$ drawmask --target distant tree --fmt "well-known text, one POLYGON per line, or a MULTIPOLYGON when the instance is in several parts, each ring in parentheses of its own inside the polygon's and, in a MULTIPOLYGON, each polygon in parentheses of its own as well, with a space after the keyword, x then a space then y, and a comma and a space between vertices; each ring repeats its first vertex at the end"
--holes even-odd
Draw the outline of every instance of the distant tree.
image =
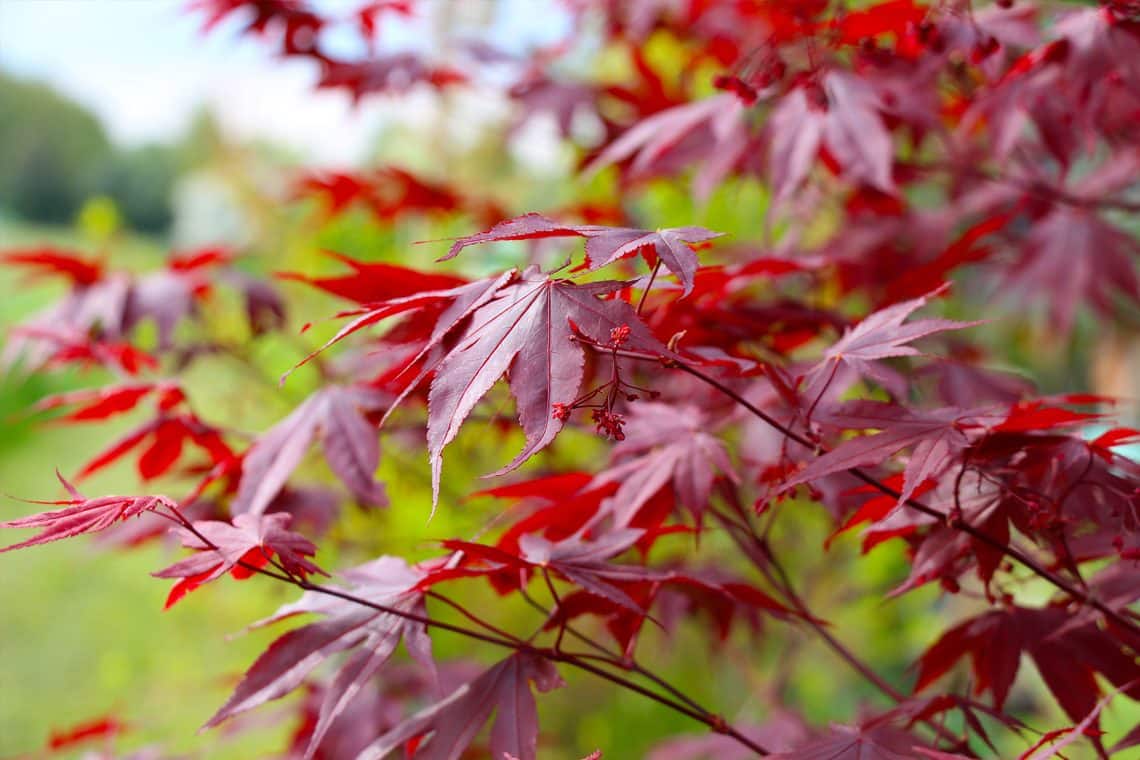
POLYGON ((181 158, 177 147, 155 144, 113 153, 101 168, 96 185, 97 190, 115 200, 129 226, 141 232, 156 234, 165 233, 173 218, 171 199, 173 188, 181 169, 181 158))
POLYGON ((87 195, 112 152, 112 147, 99 121, 88 111, 55 92, 47 85, 0 74, 0 205, 32 220, 53 223, 70 221, 87 195))

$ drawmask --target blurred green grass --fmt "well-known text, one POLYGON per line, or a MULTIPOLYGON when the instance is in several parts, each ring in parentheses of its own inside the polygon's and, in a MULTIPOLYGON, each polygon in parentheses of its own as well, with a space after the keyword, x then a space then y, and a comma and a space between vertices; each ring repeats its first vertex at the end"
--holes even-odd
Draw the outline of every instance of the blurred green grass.
MULTIPOLYGON (((279 744, 282 726, 231 737, 220 731, 198 737, 194 733, 226 696, 229 676, 246 667, 273 634, 265 631, 227 642, 224 633, 237 630, 289 598, 288 591, 265 584, 232 584, 234 588, 203 588, 194 600, 162 613, 168 583, 149 576, 177 556, 168 547, 154 546, 132 552, 108 551, 81 539, 0 555, 0 757, 38 754, 51 732, 109 714, 133 727, 119 744, 127 748, 158 742, 171 751, 201 750, 208 758, 249 758, 279 744)), ((61 495, 53 470, 69 473, 124 428, 120 423, 75 426, 31 425, 25 410, 40 397, 88 384, 76 374, 25 375, 17 370, 0 377, 0 412, 4 433, 0 437, 0 516, 7 519, 39 509, 16 499, 54 499, 61 495)), ((29 286, 23 276, 0 268, 0 325, 6 329, 31 315, 62 293, 51 282, 29 286)), ((91 252, 92 243, 74 231, 30 226, 0 221, 0 249, 51 244, 91 252)), ((163 248, 139 237, 116 241, 115 262, 156 263, 163 248)), ((138 485, 121 470, 99 480, 89 493, 132 492, 138 485)))

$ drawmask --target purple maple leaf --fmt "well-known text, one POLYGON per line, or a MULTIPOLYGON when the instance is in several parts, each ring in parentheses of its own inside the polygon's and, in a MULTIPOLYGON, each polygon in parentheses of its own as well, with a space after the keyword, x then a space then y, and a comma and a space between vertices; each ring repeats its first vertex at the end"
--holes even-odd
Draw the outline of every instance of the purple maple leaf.
MULTIPOLYGON (((434 671, 430 639, 424 624, 400 615, 379 610, 331 596, 307 590, 297 602, 282 607, 273 616, 256 624, 262 626, 304 613, 322 614, 323 619, 289 631, 274 641, 249 669, 229 699, 205 725, 211 727, 237 714, 283 696, 300 686, 311 671, 331 656, 347 650, 355 650, 340 668, 322 703, 317 724, 311 736, 306 758, 312 757, 335 719, 345 711, 358 693, 390 658, 401 638, 410 655, 422 666, 434 671)), ((352 585, 346 589, 332 587, 373 603, 426 618, 422 594, 414 589, 424 574, 399 558, 382 557, 343 573, 352 585)))
POLYGON ((825 146, 840 165, 845 177, 854 182, 866 184, 888 193, 895 192, 892 178, 893 142, 880 114, 880 98, 868 81, 848 72, 832 71, 827 74, 817 88, 799 87, 788 93, 774 110, 769 121, 769 170, 776 200, 784 200, 796 190, 814 164, 820 148, 825 146))
MULTIPOLYGON (((856 325, 848 329, 838 341, 825 351, 824 357, 805 374, 805 397, 814 401, 820 398, 832 383, 840 367, 847 367, 858 377, 872 378, 899 396, 899 377, 879 364, 880 359, 919 355, 919 351, 907 343, 942 331, 962 329, 976 325, 980 322, 963 322, 941 319, 925 319, 904 323, 910 315, 944 290, 944 287, 918 298, 898 303, 869 315, 856 325)), ((836 392, 842 388, 831 388, 836 392)))
POLYGON ((232 508, 235 513, 262 514, 284 486, 314 440, 319 436, 327 464, 358 500, 367 505, 382 505, 386 500, 382 484, 375 482, 374 475, 380 456, 377 428, 365 418, 365 413, 383 408, 388 400, 383 393, 364 387, 330 386, 314 393, 287 417, 258 439, 245 456, 238 493, 232 508))
POLYGON ((655 263, 646 253, 650 251, 663 266, 679 278, 686 295, 692 290, 699 262, 689 243, 701 243, 723 235, 697 226, 652 230, 591 225, 565 225, 536 213, 530 213, 523 216, 503 221, 486 231, 458 239, 441 260, 453 258, 468 246, 490 242, 540 239, 555 237, 581 237, 586 239, 585 250, 588 268, 592 270, 605 266, 619 259, 638 253, 646 257, 650 264, 655 263))
POLYGON ((829 451, 810 461, 806 467, 784 483, 782 491, 827 475, 882 462, 905 448, 912 449, 904 474, 904 481, 899 503, 905 502, 921 484, 944 473, 956 460, 956 456, 984 434, 987 424, 999 424, 1005 416, 998 414, 991 415, 952 407, 942 409, 918 411, 890 403, 871 401, 854 401, 829 410, 819 419, 823 424, 845 430, 879 429, 880 433, 848 439, 829 451))
POLYGON ((617 526, 627 526, 641 508, 666 484, 671 484, 678 502, 699 518, 707 504, 718 471, 735 483, 737 478, 723 442, 708 432, 711 420, 699 409, 692 406, 678 406, 654 402, 640 402, 632 406, 625 430, 626 438, 613 449, 616 465, 598 474, 594 483, 619 482, 619 489, 602 507, 613 513, 617 526))
POLYGON ((863 727, 834 725, 826 735, 789 751, 768 755, 773 760, 911 760, 922 755, 928 746, 907 732, 886 726, 863 727))
POLYGON ((584 349, 575 339, 575 332, 604 346, 610 339, 612 329, 629 327, 628 347, 657 354, 668 350, 649 332, 630 305, 622 300, 601 298, 624 288, 623 282, 605 281, 580 285, 553 278, 531 269, 496 292, 495 297, 474 311, 466 328, 439 364, 429 394, 428 442, 433 482, 433 504, 438 498, 443 448, 454 439, 471 410, 501 376, 510 371, 510 389, 517 402, 519 419, 527 438, 524 448, 509 464, 491 475, 500 475, 515 468, 554 439, 564 423, 551 413, 556 404, 571 405, 577 396, 585 365, 584 349))
POLYGON ((1066 332, 1071 328, 1078 303, 1088 302, 1104 315, 1114 314, 1115 296, 1118 292, 1134 303, 1140 302, 1140 281, 1136 273, 1136 257, 1140 250, 1135 238, 1107 222, 1089 209, 1066 205, 1060 205, 1034 225, 1026 237, 1018 261, 1009 268, 1008 284, 1028 294, 1047 296, 1049 316, 1057 331, 1066 332))
POLYGON ((306 538, 286 529, 292 519, 290 514, 280 512, 267 515, 242 514, 235 517, 231 523, 213 520, 193 522, 193 532, 187 528, 178 529, 183 546, 200 552, 153 574, 155 577, 193 579, 192 588, 207 582, 235 569, 249 571, 244 565, 261 567, 274 555, 283 568, 292 575, 302 577, 323 571, 306 558, 316 554, 316 546, 306 538))
POLYGON ((537 709, 530 684, 541 692, 547 692, 565 684, 550 661, 527 653, 514 653, 437 703, 412 716, 375 741, 360 754, 357 760, 380 760, 409 740, 428 734, 427 740, 416 750, 416 758, 424 760, 451 760, 460 756, 492 714, 496 713, 490 735, 491 755, 496 758, 511 756, 524 760, 535 760, 538 728, 537 709))
POLYGON ((700 199, 706 199, 711 193, 744 157, 749 144, 747 125, 748 108, 732 93, 724 93, 701 100, 672 107, 641 120, 604 149, 583 171, 588 176, 609 165, 633 159, 626 173, 631 178, 650 176, 662 166, 704 162, 693 181, 695 194, 700 199))

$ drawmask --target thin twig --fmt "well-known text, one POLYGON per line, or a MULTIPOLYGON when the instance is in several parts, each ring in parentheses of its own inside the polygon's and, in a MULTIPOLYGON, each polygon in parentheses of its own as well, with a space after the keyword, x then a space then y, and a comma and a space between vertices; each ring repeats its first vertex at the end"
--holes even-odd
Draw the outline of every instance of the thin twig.
MULTIPOLYGON (((1020 549, 1000 541, 958 517, 949 516, 911 497, 903 499, 900 492, 856 466, 847 470, 853 477, 925 515, 933 517, 949 527, 959 531, 1013 559, 1076 600, 1099 611, 1108 619, 1135 634, 1140 635, 1140 626, 1107 605, 1042 565, 1020 549)), ((685 372, 719 391, 788 438, 821 456, 827 453, 826 449, 810 441, 759 408, 721 381, 678 358, 608 347, 578 339, 585 345, 628 358, 659 363, 663 366, 685 372)))
MULTIPOLYGON (((768 750, 733 727, 720 716, 702 708, 695 709, 649 689, 635 682, 606 670, 574 654, 532 645, 515 637, 505 638, 438 620, 434 618, 369 600, 339 589, 318 584, 305 580, 240 561, 235 564, 251 572, 290 584, 303 590, 334 597, 378 611, 490 644, 565 664, 591 674, 641 695, 705 725, 714 731, 729 737, 762 756, 770 754, 768 750)), ((217 546, 194 527, 192 523, 172 504, 173 518, 201 541, 205 549, 218 550, 217 546)), ((613 663, 618 668, 622 663, 613 663)))
MULTIPOLYGON (((772 586, 776 587, 800 616, 836 655, 885 695, 898 704, 904 703, 908 697, 887 681, 830 632, 827 628, 812 612, 800 595, 796 592, 789 576, 765 539, 761 538, 749 523, 739 504, 734 504, 740 517, 727 514, 715 508, 711 508, 713 513, 728 529, 734 541, 746 556, 753 556, 753 551, 742 545, 743 540, 750 542, 763 561, 752 562, 772 586)), ((942 739, 960 745, 960 739, 943 726, 930 719, 924 719, 925 723, 942 739)))

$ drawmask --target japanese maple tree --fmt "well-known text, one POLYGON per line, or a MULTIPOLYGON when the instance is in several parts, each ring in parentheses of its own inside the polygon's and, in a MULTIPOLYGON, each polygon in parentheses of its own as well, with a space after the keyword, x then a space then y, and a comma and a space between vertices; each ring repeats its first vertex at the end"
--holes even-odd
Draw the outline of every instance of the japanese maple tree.
MULTIPOLYGON (((1113 398, 1036 387, 1009 370, 990 326, 1033 323, 1062 341, 1083 323, 1133 322, 1140 300, 1135 227, 1140 179, 1140 6, 1133 2, 721 0, 564 0, 568 37, 521 53, 459 34, 441 49, 385 50, 383 28, 395 18, 431 12, 415 0, 379 0, 335 16, 302 0, 194 0, 207 28, 235 23, 274 54, 311 63, 316 86, 363 98, 498 87, 514 107, 504 142, 533 120, 547 120, 578 159, 564 196, 538 208, 405 166, 300 172, 285 193, 320 222, 357 212, 378 228, 428 230, 440 267, 427 269, 399 250, 369 258, 328 251, 323 271, 289 271, 251 250, 178 251, 151 273, 117 271, 104 259, 51 247, 4 251, 4 264, 68 283, 65 297, 11 332, 4 361, 39 373, 78 365, 103 385, 44 398, 37 408, 63 425, 146 415, 62 482, 68 496, 41 513, 0 524, 39 532, 11 541, 10 550, 102 531, 113 546, 133 546, 171 532, 189 553, 153 575, 173 581, 166 606, 199 604, 195 588, 245 577, 294 586, 301 596, 258 625, 299 622, 272 641, 205 725, 213 727, 286 696, 291 732, 283 758, 538 758, 560 750, 538 723, 544 694, 596 680, 690 720, 688 735, 659 735, 649 757, 911 758, 1048 757, 1071 751, 1106 757, 1140 743, 1140 729, 1106 734, 1101 713, 1140 697, 1140 464, 1120 452, 1140 434, 1112 420, 1113 398), (315 381, 272 425, 252 434, 200 401, 190 370, 223 359, 270 375, 247 347, 277 335, 292 335, 293 365, 315 381), (438 512, 477 513, 478 529, 368 557, 360 526, 401 509, 399 477, 431 482, 421 521, 438 512), (905 656, 911 669, 882 669, 858 627, 893 606, 944 628, 905 656), (805 639, 867 685, 856 706, 807 704, 788 681, 812 666, 805 639), (749 692, 693 690, 655 650, 670 640, 749 675, 749 692), (341 300, 335 333, 316 340, 295 321, 297 282, 341 300), (865 555, 900 546, 908 564, 882 583, 860 577, 861 560, 842 553, 856 532, 865 555), (83 496, 84 479, 125 462, 137 469, 139 495, 83 496), (1055 704, 1033 719, 1010 697, 1033 668, 1055 704), (484 469, 490 486, 445 484, 454 461, 484 469), (240 301, 245 323, 218 334, 216 311, 240 301), (412 449, 425 469, 382 469, 385 457, 412 449), (328 35, 357 34, 362 55, 350 60, 328 35), (805 545, 807 514, 827 524, 819 544, 805 545), (439 657, 440 641, 466 641, 464 658, 439 657), (336 546, 337 565, 317 561, 323 545, 336 546), (821 573, 837 562, 850 569, 821 583, 821 573), (661 214, 665 194, 687 217, 661 214), (780 662, 763 655, 764 642, 777 642, 780 662)), ((51 750, 120 731, 112 718, 53 737, 51 750)), ((631 757, 617 734, 593 756, 631 757)))

